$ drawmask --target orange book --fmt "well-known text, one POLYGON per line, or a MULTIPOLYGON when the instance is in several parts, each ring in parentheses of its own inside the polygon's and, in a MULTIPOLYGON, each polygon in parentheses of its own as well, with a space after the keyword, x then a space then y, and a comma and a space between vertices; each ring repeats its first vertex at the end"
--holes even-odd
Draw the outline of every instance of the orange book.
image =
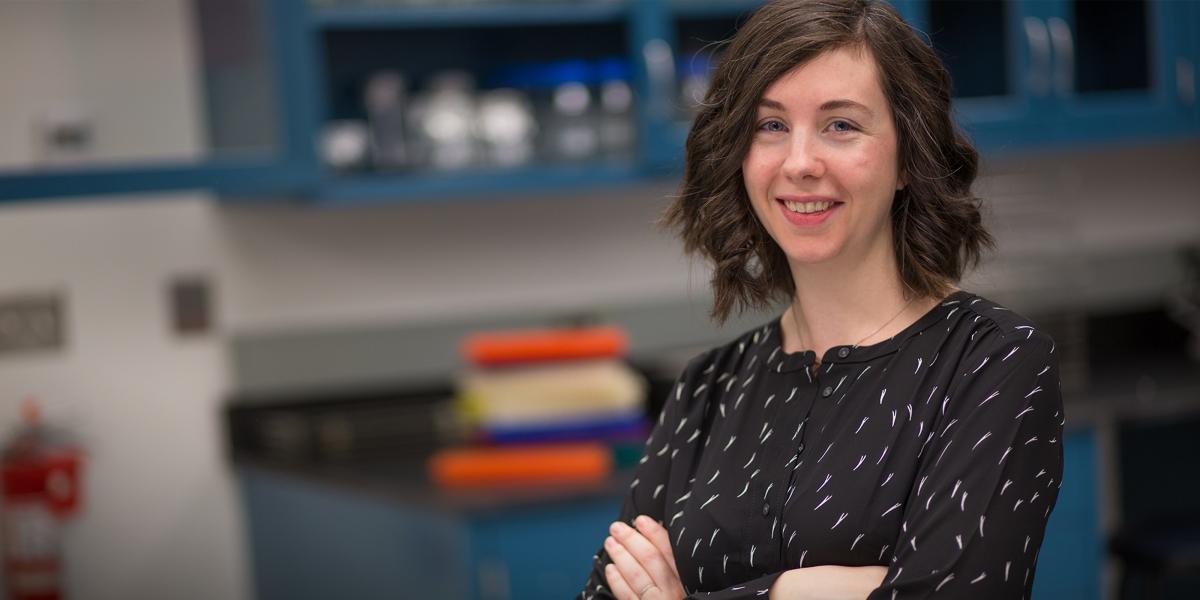
POLYGON ((628 343, 625 331, 612 327, 591 327, 589 328, 533 330, 482 333, 473 335, 465 339, 462 345, 462 353, 469 363, 479 366, 495 366, 531 362, 555 360, 618 357, 626 352, 628 343))
POLYGON ((600 481, 612 472, 612 454, 605 444, 587 442, 582 443, 486 448, 461 448, 440 451, 429 460, 428 469, 432 480, 440 486, 453 488, 540 483, 572 483, 600 481))

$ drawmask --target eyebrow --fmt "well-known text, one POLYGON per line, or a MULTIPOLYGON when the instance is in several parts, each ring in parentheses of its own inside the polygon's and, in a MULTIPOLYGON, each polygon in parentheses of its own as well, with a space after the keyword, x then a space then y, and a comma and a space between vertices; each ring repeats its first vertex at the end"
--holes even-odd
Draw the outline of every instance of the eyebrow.
MULTIPOLYGON (((874 113, 867 106, 849 99, 835 99, 824 102, 818 107, 818 111, 825 112, 843 109, 851 109, 858 110, 864 113, 869 117, 873 117, 874 113)), ((763 98, 759 104, 764 107, 782 111, 785 110, 782 104, 771 99, 763 98)))

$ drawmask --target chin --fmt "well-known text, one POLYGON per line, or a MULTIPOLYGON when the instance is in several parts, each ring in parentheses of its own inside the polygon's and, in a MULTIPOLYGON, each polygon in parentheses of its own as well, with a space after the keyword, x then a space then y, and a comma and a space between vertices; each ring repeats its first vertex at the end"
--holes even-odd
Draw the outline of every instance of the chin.
POLYGON ((829 261, 836 257, 838 253, 835 248, 825 247, 815 247, 807 246, 805 247, 784 248, 784 252, 787 257, 789 262, 795 264, 817 264, 829 261))

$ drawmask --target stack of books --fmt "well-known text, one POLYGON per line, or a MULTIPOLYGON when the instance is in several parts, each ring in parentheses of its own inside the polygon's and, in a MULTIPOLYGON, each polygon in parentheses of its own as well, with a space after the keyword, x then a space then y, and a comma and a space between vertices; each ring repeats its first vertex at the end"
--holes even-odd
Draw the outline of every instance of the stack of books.
POLYGON ((468 366, 458 382, 458 400, 463 416, 475 433, 475 445, 439 453, 431 460, 431 473, 436 483, 454 487, 477 485, 575 482, 603 479, 613 470, 613 455, 622 456, 627 448, 640 445, 648 431, 645 416, 646 380, 624 362, 628 339, 622 330, 608 327, 483 333, 469 337, 462 346, 464 361, 468 366))

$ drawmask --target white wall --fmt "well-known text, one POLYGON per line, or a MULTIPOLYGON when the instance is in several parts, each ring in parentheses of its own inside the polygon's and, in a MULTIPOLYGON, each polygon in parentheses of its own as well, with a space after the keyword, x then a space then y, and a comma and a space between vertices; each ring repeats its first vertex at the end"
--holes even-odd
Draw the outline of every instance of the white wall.
MULTIPOLYGON (((170 332, 165 287, 171 276, 195 272, 221 274, 211 204, 200 196, 0 206, 0 295, 50 290, 66 295, 67 344, 64 353, 0 356, 0 430, 5 434, 16 423, 18 402, 29 393, 42 397, 50 420, 73 427, 82 435, 88 454, 84 509, 66 533, 67 597, 74 600, 179 599, 245 599, 251 595, 241 519, 229 465, 223 456, 218 408, 229 381, 223 338, 216 334, 194 339, 179 339, 170 332)), ((91 117, 95 125, 92 158, 105 161, 196 156, 201 150, 201 107, 189 0, 17 1, 0 2, 0 168, 22 168, 41 158, 33 124, 50 111, 73 106, 91 117)))
POLYGON ((217 334, 188 339, 172 334, 167 306, 166 282, 178 275, 221 272, 211 204, 197 197, 131 202, 111 201, 15 206, 0 208, 0 294, 57 289, 66 296, 67 345, 63 353, 0 356, 0 428, 6 431, 17 422, 17 402, 30 393, 45 399, 49 420, 71 426, 82 435, 88 453, 83 511, 68 529, 65 549, 70 599, 243 599, 250 590, 240 514, 230 468, 224 456, 218 408, 229 381, 223 339, 217 334))
POLYGON ((282 328, 445 318, 601 306, 605 303, 680 297, 692 289, 701 305, 706 301, 707 271, 701 264, 690 269, 674 239, 657 231, 654 222, 665 205, 670 186, 656 185, 525 199, 419 202, 367 208, 324 209, 293 205, 234 207, 221 211, 222 246, 228 253, 228 322, 232 330, 243 332, 282 328))

